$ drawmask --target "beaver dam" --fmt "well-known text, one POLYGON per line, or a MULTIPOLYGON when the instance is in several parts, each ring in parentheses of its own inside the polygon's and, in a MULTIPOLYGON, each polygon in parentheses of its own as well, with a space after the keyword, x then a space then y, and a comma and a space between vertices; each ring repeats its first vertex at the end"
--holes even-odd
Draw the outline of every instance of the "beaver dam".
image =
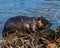
POLYGON ((60 48, 60 27, 59 27, 55 29, 54 30, 50 28, 52 25, 50 22, 43 17, 31 18, 26 17, 22 16, 16 16, 18 17, 14 17, 9 19, 8 20, 5 25, 3 31, 2 35, 3 34, 4 41, 0 44, 0 48, 60 48))

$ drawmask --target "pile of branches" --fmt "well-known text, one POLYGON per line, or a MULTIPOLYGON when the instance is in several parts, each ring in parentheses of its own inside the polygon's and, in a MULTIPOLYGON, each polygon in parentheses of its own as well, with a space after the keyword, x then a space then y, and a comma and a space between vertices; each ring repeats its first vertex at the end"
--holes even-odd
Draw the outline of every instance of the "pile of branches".
POLYGON ((3 48, 59 48, 60 46, 60 31, 59 33, 60 29, 60 28, 55 29, 57 30, 48 29, 44 30, 39 30, 36 32, 28 34, 29 33, 24 32, 24 33, 20 31, 16 30, 13 31, 15 32, 11 34, 4 38, 5 40, 6 41, 2 42, 0 47, 3 48))

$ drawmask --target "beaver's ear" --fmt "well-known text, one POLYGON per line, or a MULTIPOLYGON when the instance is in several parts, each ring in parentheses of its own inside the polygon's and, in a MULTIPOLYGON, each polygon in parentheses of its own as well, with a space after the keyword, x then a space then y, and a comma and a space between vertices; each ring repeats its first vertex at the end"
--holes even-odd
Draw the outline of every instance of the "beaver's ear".
POLYGON ((38 17, 38 20, 42 19, 40 18, 42 17, 38 17))
POLYGON ((44 17, 42 16, 37 18, 39 19, 38 20, 44 19, 44 17))

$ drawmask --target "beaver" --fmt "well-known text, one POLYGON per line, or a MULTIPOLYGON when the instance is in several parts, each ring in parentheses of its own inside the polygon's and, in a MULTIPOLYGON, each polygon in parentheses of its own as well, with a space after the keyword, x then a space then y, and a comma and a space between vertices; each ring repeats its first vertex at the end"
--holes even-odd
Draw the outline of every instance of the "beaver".
POLYGON ((51 27, 51 23, 46 19, 42 16, 40 17, 38 17, 37 26, 38 29, 40 30, 47 29, 51 27))
POLYGON ((29 32, 34 32, 38 30, 45 29, 49 28, 51 25, 51 23, 43 17, 36 17, 38 18, 32 17, 21 16, 17 16, 15 17, 9 18, 5 24, 4 27, 2 34, 3 34, 3 37, 7 35, 4 33, 8 32, 12 33, 11 34, 15 32, 16 31, 11 31, 15 29, 17 30, 17 29, 23 32, 25 31, 31 33, 29 32))

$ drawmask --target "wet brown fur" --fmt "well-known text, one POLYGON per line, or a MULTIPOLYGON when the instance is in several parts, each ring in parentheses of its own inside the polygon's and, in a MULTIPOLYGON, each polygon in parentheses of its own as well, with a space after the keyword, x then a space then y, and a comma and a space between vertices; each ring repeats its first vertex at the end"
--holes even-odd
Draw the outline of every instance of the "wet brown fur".
POLYGON ((3 32, 3 36, 7 36, 4 34, 5 33, 9 31, 11 31, 12 33, 14 32, 16 30, 19 30, 23 32, 25 31, 31 33, 29 32, 34 32, 39 29, 46 29, 50 27, 52 25, 48 22, 50 21, 48 21, 43 17, 37 17, 39 18, 32 17, 28 18, 30 17, 20 16, 16 16, 18 17, 13 17, 7 20, 7 22, 6 22, 4 27, 3 32), (42 21, 40 22, 44 25, 40 26, 38 25, 38 21, 42 21), (30 27, 25 26, 28 25, 30 27), (13 32, 12 31, 10 30, 13 30, 13 32), (33 24, 33 25, 32 26, 32 24, 33 24), (15 29, 15 30, 14 30, 14 29, 15 29))

